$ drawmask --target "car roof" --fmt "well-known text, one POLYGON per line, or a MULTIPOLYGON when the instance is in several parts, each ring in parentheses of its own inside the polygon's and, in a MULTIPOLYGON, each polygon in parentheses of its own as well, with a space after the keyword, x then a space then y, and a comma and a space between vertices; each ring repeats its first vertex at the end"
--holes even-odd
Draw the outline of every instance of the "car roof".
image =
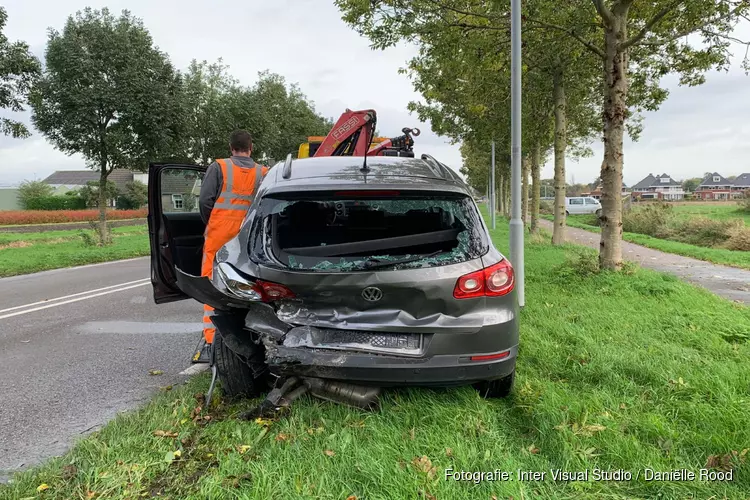
POLYGON ((468 186, 457 173, 445 165, 424 154, 422 158, 367 156, 367 173, 362 171, 364 157, 348 156, 308 158, 292 160, 289 178, 283 178, 284 162, 280 162, 273 166, 267 177, 269 193, 274 192, 300 190, 318 190, 332 187, 336 189, 348 187, 376 187, 406 188, 420 190, 434 190, 458 192, 470 194, 468 186))

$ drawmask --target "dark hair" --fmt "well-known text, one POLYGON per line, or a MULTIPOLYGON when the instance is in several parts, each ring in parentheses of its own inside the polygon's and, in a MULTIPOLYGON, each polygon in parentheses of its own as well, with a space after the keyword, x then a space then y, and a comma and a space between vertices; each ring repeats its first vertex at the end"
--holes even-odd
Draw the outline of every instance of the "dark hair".
POLYGON ((235 130, 230 136, 230 146, 233 151, 246 152, 250 152, 252 148, 252 138, 248 131, 242 130, 235 130))

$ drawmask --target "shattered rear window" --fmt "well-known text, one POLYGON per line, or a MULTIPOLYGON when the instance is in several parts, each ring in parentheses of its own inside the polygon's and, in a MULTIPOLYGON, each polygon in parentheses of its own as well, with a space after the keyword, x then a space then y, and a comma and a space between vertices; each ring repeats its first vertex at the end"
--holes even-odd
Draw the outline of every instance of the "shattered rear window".
POLYGON ((476 207, 469 197, 461 196, 427 197, 423 195, 376 199, 316 199, 295 200, 265 199, 261 211, 263 215, 262 230, 257 232, 253 243, 255 256, 262 254, 261 261, 292 269, 327 272, 343 272, 424 268, 459 263, 478 258, 486 252, 488 247, 476 207))

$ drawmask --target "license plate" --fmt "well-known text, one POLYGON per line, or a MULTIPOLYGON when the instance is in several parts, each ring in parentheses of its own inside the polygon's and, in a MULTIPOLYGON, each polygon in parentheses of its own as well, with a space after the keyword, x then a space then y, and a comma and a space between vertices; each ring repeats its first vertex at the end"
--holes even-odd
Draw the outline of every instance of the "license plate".
POLYGON ((424 343, 422 334, 375 332, 366 332, 350 330, 339 330, 310 327, 297 327, 289 331, 284 341, 284 345, 290 347, 303 347, 384 353, 389 353, 399 355, 418 356, 423 354, 424 343))

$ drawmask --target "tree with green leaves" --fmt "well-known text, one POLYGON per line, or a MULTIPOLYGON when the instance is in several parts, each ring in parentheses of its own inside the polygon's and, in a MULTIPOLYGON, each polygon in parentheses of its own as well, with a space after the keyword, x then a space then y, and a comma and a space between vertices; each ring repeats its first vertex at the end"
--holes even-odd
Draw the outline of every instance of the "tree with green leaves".
MULTIPOLYGON (((600 268, 614 270, 622 266, 622 204, 623 140, 626 126, 630 135, 636 137, 640 127, 639 113, 643 110, 655 110, 667 96, 667 91, 659 86, 662 77, 670 73, 680 74, 680 84, 695 85, 703 83, 705 71, 712 68, 725 68, 730 63, 730 44, 738 40, 732 36, 734 25, 750 13, 750 3, 745 0, 680 0, 658 1, 632 0, 572 0, 564 5, 546 0, 536 0, 526 5, 553 5, 566 18, 528 15, 525 20, 528 25, 539 27, 578 43, 598 60, 601 68, 601 79, 604 155, 601 172, 602 186, 602 204, 600 252, 600 268)), ((747 68, 747 56, 744 63, 747 68)))
MULTIPOLYGON (((33 123, 56 148, 67 154, 82 154, 90 167, 100 173, 99 183, 103 185, 114 168, 145 169, 149 160, 173 155, 181 133, 180 124, 181 80, 164 54, 154 47, 152 39, 142 22, 125 11, 117 18, 106 9, 100 11, 87 8, 68 19, 62 32, 51 29, 45 56, 46 63, 43 74, 33 86, 30 98, 33 123)), ((106 190, 98 190, 100 244, 107 242, 106 208, 107 204, 106 190)))
POLYGON ((85 200, 87 206, 94 208, 101 208, 104 202, 104 208, 107 208, 110 200, 116 200, 120 193, 119 192, 116 184, 106 179, 104 186, 106 187, 103 191, 99 189, 100 183, 102 181, 90 181, 84 186, 78 190, 78 195, 85 200))
MULTIPOLYGON (((0 109, 7 109, 13 112, 19 112, 24 111, 26 96, 32 84, 34 78, 39 74, 40 68, 39 61, 31 53, 27 44, 23 42, 10 42, 3 33, 7 20, 7 14, 4 8, 0 5, 0 109)), ((5 135, 9 135, 15 138, 24 138, 30 135, 25 123, 5 117, 0 117, 0 132, 5 135)))
MULTIPOLYGON (((422 94, 426 102, 410 104, 410 109, 417 111, 421 119, 430 121, 435 131, 461 141, 467 136, 482 137, 487 141, 500 138, 501 152, 509 150, 508 136, 510 111, 509 5, 474 1, 444 1, 420 0, 409 2, 337 0, 346 22, 359 32, 372 40, 375 47, 384 48, 404 39, 419 44, 419 53, 404 71, 411 75, 416 90, 422 94)), ((539 140, 540 158, 545 142, 549 141, 551 117, 555 116, 555 150, 556 176, 559 182, 554 241, 562 243, 565 224, 564 162, 569 143, 574 154, 584 152, 596 126, 596 118, 600 108, 591 96, 591 87, 599 72, 586 52, 565 39, 542 30, 528 30, 524 48, 529 54, 523 67, 524 96, 523 123, 530 134, 524 133, 524 151, 530 156, 539 140), (570 97, 566 97, 567 82, 570 88, 570 97)), ((507 193, 509 189, 501 175, 500 192, 507 193)), ((557 11, 550 6, 546 10, 556 15, 557 11)))
POLYGON ((296 84, 288 84, 282 76, 266 71, 259 73, 257 82, 250 88, 245 90, 238 101, 244 114, 248 129, 253 137, 255 156, 266 162, 283 160, 290 152, 295 156, 300 144, 307 142, 307 137, 325 135, 329 132, 333 125, 333 121, 320 116, 315 110, 314 105, 296 84))
POLYGON ((699 185, 703 182, 703 178, 690 178, 682 181, 682 186, 685 191, 691 193, 695 191, 699 185))
POLYGON ((258 81, 251 87, 241 87, 220 59, 215 63, 193 61, 185 76, 184 101, 183 105, 185 125, 183 148, 191 161, 206 165, 217 159, 228 155, 228 136, 234 129, 246 129, 253 138, 253 156, 260 162, 268 162, 285 158, 288 153, 296 153, 299 146, 309 135, 326 135, 333 124, 316 113, 314 107, 296 85, 288 85, 280 75, 260 71, 258 81))
MULTIPOLYGON (((522 36, 525 42, 524 60, 531 69, 525 77, 532 80, 532 84, 524 86, 526 100, 538 106, 541 98, 544 107, 538 112, 548 111, 553 117, 553 139, 555 186, 554 218, 552 244, 563 244, 565 240, 566 220, 567 216, 565 198, 566 156, 587 156, 591 153, 588 146, 599 124, 600 101, 597 94, 591 90, 595 85, 600 72, 595 60, 584 48, 567 38, 536 26, 526 24, 523 28, 522 36)), ((527 2, 526 16, 558 20, 570 16, 566 9, 550 2, 527 2)), ((505 19, 493 15, 493 24, 503 24, 505 19)))
MULTIPOLYGON (((740 18, 747 18, 750 3, 745 0, 675 0, 660 2, 641 0, 573 0, 563 4, 546 0, 530 0, 524 4, 523 18, 526 60, 535 63, 536 56, 546 57, 548 61, 573 53, 573 67, 598 76, 594 82, 589 78, 565 80, 570 75, 569 66, 565 66, 561 81, 583 82, 583 110, 591 110, 591 102, 600 104, 605 151, 602 165, 603 205, 600 259, 601 269, 617 269, 621 266, 623 137, 626 127, 631 138, 636 139, 641 127, 640 113, 645 110, 655 110, 668 95, 659 85, 661 77, 672 72, 680 74, 682 84, 695 85, 703 82, 705 71, 712 67, 725 68, 729 61, 732 29, 740 18), (583 58, 594 62, 579 65, 583 58), (693 33, 701 38, 687 39, 693 33)), ((494 54, 497 65, 504 67, 503 59, 508 53, 509 16, 507 3, 489 3, 478 0, 416 0, 409 2, 393 0, 336 0, 346 22, 373 41, 374 48, 385 48, 404 40, 419 44, 422 58, 425 53, 438 60, 462 60, 475 51, 482 57, 494 54), (470 43, 467 49, 440 42, 458 37, 470 43), (487 41, 484 52, 470 44, 472 39, 487 41)), ((555 93, 557 116, 556 207, 559 213, 564 191, 564 175, 560 175, 565 149, 570 142, 568 122, 570 110, 567 87, 557 85, 555 93)), ((485 71, 486 63, 459 76, 452 74, 456 83, 452 88, 442 81, 443 91, 461 93, 467 82, 492 78, 485 71)), ((442 103, 432 108, 440 126, 440 114, 453 114, 455 105, 442 103)), ((422 84, 421 94, 428 100, 436 89, 422 84)), ((499 104, 505 100, 496 93, 489 95, 499 104)), ((591 122, 587 116, 578 121, 583 127, 591 122)))
POLYGON ((236 117, 239 113, 230 95, 238 86, 238 81, 229 74, 227 66, 220 59, 214 63, 192 61, 183 79, 183 96, 182 107, 184 124, 182 139, 182 148, 190 161, 207 166, 217 158, 221 158, 228 155, 228 136, 235 127, 236 117))
POLYGON ((18 190, 18 199, 19 203, 24 210, 29 210, 34 202, 34 200, 51 196, 53 195, 54 189, 48 184, 42 181, 38 181, 25 181, 20 184, 18 190))
POLYGON ((139 181, 136 180, 126 183, 124 191, 119 193, 119 197, 117 199, 117 208, 129 210, 134 209, 139 209, 147 204, 148 198, 148 189, 147 185, 139 181))

